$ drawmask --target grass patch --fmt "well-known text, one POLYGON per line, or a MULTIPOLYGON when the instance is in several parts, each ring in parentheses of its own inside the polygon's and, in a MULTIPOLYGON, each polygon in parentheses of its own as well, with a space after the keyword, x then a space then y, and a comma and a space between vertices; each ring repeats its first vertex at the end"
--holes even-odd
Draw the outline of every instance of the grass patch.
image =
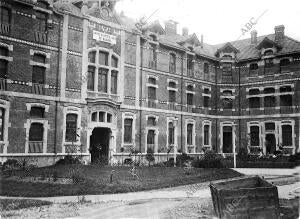
MULTIPOLYGON (((38 177, 46 173, 56 172, 57 177, 70 177, 70 172, 76 169, 77 173, 83 181, 71 185, 65 184, 44 183, 34 182, 26 182, 14 179, 1 177, 0 182, 1 187, 0 191, 0 195, 5 196, 41 197, 76 195, 101 194, 123 193, 155 189, 177 186, 235 177, 241 176, 241 174, 230 169, 208 169, 194 168, 188 176, 183 168, 163 167, 138 167, 137 170, 138 179, 134 177, 129 173, 131 167, 112 167, 108 166, 104 167, 89 165, 90 166, 76 165, 64 165, 60 166, 55 166, 33 169, 30 174, 26 173, 26 177, 38 177), (112 170, 114 170, 112 183, 110 183, 110 177, 112 170)), ((20 177, 25 177, 23 171, 17 171, 16 175, 20 177)))
POLYGON ((52 202, 39 200, 29 199, 0 199, 0 210, 1 212, 6 211, 16 210, 28 208, 33 207, 38 207, 52 204, 52 202))

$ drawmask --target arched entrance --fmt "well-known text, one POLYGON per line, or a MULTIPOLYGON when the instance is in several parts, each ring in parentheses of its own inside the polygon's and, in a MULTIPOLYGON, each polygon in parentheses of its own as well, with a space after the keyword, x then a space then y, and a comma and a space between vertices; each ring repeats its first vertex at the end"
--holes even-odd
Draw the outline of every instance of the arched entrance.
POLYGON ((111 134, 111 129, 109 128, 103 128, 98 127, 93 129, 92 134, 90 137, 90 144, 91 162, 93 163, 97 163, 108 164, 109 158, 109 149, 111 134))

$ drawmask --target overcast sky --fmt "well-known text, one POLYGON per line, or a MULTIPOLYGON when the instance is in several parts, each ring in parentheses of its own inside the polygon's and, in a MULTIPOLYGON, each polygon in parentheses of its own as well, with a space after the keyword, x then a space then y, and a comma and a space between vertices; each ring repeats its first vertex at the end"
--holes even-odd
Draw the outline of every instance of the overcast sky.
POLYGON ((250 0, 246 1, 238 0, 152 0, 121 0, 117 4, 116 8, 119 12, 123 11, 125 15, 137 20, 144 16, 148 18, 152 13, 156 11, 148 21, 159 20, 164 27, 164 21, 170 19, 177 21, 178 23, 177 33, 182 33, 182 27, 187 26, 190 34, 194 32, 199 36, 204 35, 204 42, 211 44, 216 44, 235 40, 239 38, 249 38, 251 30, 256 29, 259 36, 272 33, 274 32, 274 27, 281 24, 285 26, 285 34, 300 41, 300 0, 250 0), (259 18, 255 25, 246 33, 242 36, 242 28, 245 33, 247 29, 245 26, 250 20, 254 21, 259 18))

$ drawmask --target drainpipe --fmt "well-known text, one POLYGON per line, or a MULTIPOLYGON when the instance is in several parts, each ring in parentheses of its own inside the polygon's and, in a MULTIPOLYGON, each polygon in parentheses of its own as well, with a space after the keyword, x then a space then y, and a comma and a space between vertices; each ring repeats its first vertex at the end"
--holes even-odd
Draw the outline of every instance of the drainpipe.
MULTIPOLYGON (((239 77, 238 86, 238 102, 239 100, 238 104, 239 112, 238 110, 239 114, 238 113, 239 117, 239 120, 238 118, 239 124, 239 129, 238 127, 239 134, 238 132, 239 136, 239 144, 241 147, 241 117, 240 119, 241 115, 241 91, 240 93, 241 85, 240 87, 241 82, 240 77, 241 79, 241 73, 240 71, 241 69, 239 65, 239 75, 238 79, 239 77)), ((236 162, 235 164, 235 169, 236 167, 236 162)), ((236 152, 235 155, 236 157, 236 152)))
POLYGON ((55 121, 54 129, 55 127, 54 144, 54 148, 55 160, 57 153, 57 139, 58 131, 57 127, 58 113, 58 100, 57 100, 59 95, 58 91, 59 81, 59 77, 60 61, 60 57, 61 47, 60 43, 61 39, 61 19, 59 22, 59 27, 58 32, 59 30, 58 36, 57 49, 58 47, 57 64, 56 81, 56 89, 55 93, 56 97, 55 104, 55 121))
MULTIPOLYGON (((143 84, 142 82, 143 78, 142 73, 143 75, 143 46, 142 37, 140 37, 140 76, 139 74, 140 82, 140 94, 139 96, 140 100, 137 101, 139 101, 139 105, 140 109, 139 108, 140 116, 140 128, 139 141, 140 145, 139 149, 141 153, 142 151, 141 152, 142 145, 142 111, 141 106, 142 108, 142 103, 141 98, 142 100, 143 99, 142 94, 143 96, 143 91, 142 93, 143 88, 143 84)), ((147 147, 147 145, 144 146, 147 147)))
POLYGON ((184 58, 184 54, 182 55, 181 70, 181 153, 183 153, 183 113, 182 115, 183 109, 183 68, 184 58))
POLYGON ((218 113, 218 92, 217 81, 218 69, 216 64, 215 67, 215 90, 216 88, 215 93, 215 110, 216 120, 215 135, 215 148, 217 153, 218 151, 218 117, 217 119, 218 113))

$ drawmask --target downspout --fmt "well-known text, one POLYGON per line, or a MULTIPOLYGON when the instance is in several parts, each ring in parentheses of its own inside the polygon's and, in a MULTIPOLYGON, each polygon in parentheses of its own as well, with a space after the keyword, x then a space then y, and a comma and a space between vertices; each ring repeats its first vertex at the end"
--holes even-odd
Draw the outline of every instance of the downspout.
POLYGON ((183 153, 183 67, 184 59, 184 55, 182 55, 181 70, 181 153, 183 153))
POLYGON ((215 93, 215 111, 216 119, 215 136, 215 149, 218 154, 219 149, 218 146, 218 93, 217 78, 218 70, 217 66, 218 62, 215 66, 215 90, 216 88, 215 93))
POLYGON ((57 63, 56 82, 56 89, 55 93, 56 97, 55 104, 55 123, 54 128, 55 126, 54 144, 54 152, 56 158, 57 152, 57 139, 58 131, 57 127, 58 113, 58 102, 59 92, 58 94, 59 79, 60 61, 60 57, 61 47, 60 42, 61 44, 61 21, 59 21, 59 27, 58 32, 59 30, 58 37, 58 41, 57 46, 58 50, 57 63))
MULTIPOLYGON (((139 96, 140 100, 138 100, 139 102, 140 121, 140 133, 139 138, 140 147, 139 149, 141 153, 142 145, 142 108, 142 102, 143 96, 142 98, 143 92, 142 93, 143 87, 142 79, 143 80, 142 74, 143 72, 143 49, 142 36, 140 39, 140 76, 139 74, 140 82, 140 94, 139 96)), ((147 147, 147 145, 144 146, 147 147)))
POLYGON ((238 118, 239 124, 239 145, 241 145, 241 117, 240 119, 241 115, 241 94, 240 90, 241 88, 240 83, 241 83, 240 79, 241 77, 241 73, 240 71, 241 69, 239 65, 239 74, 238 89, 238 99, 239 115, 238 113, 239 119, 238 118))

